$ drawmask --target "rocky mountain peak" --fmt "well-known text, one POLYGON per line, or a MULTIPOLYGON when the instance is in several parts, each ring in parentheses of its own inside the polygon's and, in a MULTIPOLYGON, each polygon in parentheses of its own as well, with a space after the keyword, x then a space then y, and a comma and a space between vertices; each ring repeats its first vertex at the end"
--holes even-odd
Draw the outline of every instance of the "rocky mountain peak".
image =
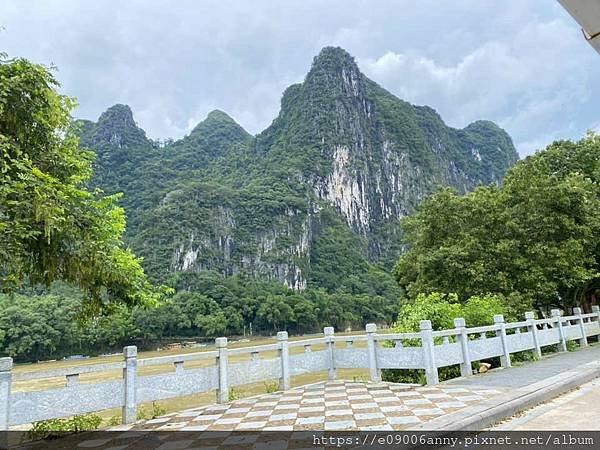
POLYGON ((305 84, 306 89, 310 90, 323 91, 330 93, 335 93, 350 97, 360 97, 364 92, 364 77, 360 71, 353 57, 343 49, 339 47, 325 47, 321 51, 314 59, 311 68, 306 77, 305 84))
POLYGON ((199 141, 213 145, 219 145, 222 143, 229 145, 234 142, 244 142, 252 136, 232 118, 226 113, 220 110, 212 110, 204 120, 197 124, 186 139, 194 141, 199 141))
POLYGON ((326 71, 332 73, 339 73, 344 68, 356 71, 358 71, 358 67, 354 59, 347 51, 340 47, 327 46, 322 49, 318 55, 314 57, 312 65, 309 74, 318 71, 326 71))
POLYGON ((202 132, 214 126, 232 126, 237 128, 241 128, 233 118, 226 113, 220 110, 216 109, 208 113, 207 117, 202 121, 197 124, 192 131, 191 134, 202 132))
POLYGON ((127 105, 123 104, 115 104, 107 109, 105 112, 103 112, 99 118, 98 123, 109 124, 112 126, 123 127, 135 127, 137 126, 134 120, 133 115, 131 108, 127 105))
POLYGON ((101 114, 96 125, 96 130, 95 141, 101 140, 118 147, 125 147, 131 144, 146 140, 145 132, 136 125, 131 108, 127 105, 121 104, 115 104, 101 114))

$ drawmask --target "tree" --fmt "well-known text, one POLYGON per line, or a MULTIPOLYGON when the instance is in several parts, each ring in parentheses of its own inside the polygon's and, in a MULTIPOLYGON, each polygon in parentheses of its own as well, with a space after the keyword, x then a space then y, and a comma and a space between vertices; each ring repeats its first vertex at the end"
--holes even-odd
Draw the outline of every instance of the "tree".
POLYGON ((509 171, 502 187, 479 187, 473 192, 461 197, 448 188, 423 201, 419 213, 403 221, 406 241, 410 248, 397 262, 395 272, 398 281, 414 299, 419 293, 442 292, 456 292, 461 299, 490 292, 502 294, 508 299, 521 298, 523 310, 533 303, 541 308, 556 306, 567 307, 577 303, 587 303, 598 287, 600 251, 600 137, 591 134, 578 142, 557 142, 543 151, 520 162, 509 171))
POLYGON ((125 229, 124 211, 116 205, 118 195, 103 196, 101 191, 91 192, 85 188, 92 174, 93 153, 79 147, 70 113, 75 104, 74 100, 57 92, 58 83, 48 69, 23 59, 7 59, 6 55, 0 55, 0 290, 10 293, 27 279, 32 284, 40 283, 48 285, 55 280, 64 280, 78 285, 86 294, 88 308, 97 313, 116 301, 128 304, 151 304, 157 301, 157 293, 147 280, 138 259, 122 243, 122 235, 125 229))
POLYGON ((295 319, 292 308, 287 304, 284 296, 268 294, 259 307, 256 316, 265 329, 270 329, 274 331, 285 329, 289 323, 294 323, 295 319))

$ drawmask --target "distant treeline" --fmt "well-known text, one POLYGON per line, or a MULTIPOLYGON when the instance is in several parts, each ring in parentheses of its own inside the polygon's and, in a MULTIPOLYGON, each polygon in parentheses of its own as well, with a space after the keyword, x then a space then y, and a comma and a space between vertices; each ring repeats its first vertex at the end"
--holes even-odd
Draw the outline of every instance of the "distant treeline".
POLYGON ((207 337, 241 335, 247 333, 270 335, 279 330, 286 330, 294 334, 318 332, 325 326, 333 326, 340 330, 350 327, 358 328, 369 322, 392 323, 399 311, 399 291, 386 284, 379 286, 372 284, 371 292, 358 294, 350 292, 328 293, 323 290, 294 291, 278 283, 238 277, 225 278, 210 272, 198 273, 180 273, 171 280, 177 293, 156 308, 115 306, 110 315, 91 319, 80 317, 81 293, 63 284, 56 284, 50 289, 31 289, 17 294, 0 296, 0 352, 22 362, 55 359, 75 354, 95 355, 118 350, 124 345, 135 343, 143 347, 170 337, 207 337))

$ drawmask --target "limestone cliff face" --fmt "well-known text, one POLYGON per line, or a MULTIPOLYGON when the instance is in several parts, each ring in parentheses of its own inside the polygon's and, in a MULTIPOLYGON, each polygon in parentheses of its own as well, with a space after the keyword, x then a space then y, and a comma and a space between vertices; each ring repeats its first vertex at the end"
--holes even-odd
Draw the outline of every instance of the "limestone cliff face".
POLYGON ((292 85, 283 94, 280 114, 266 130, 253 138, 223 112, 213 111, 189 136, 168 145, 151 142, 137 126, 129 109, 121 104, 111 108, 96 123, 84 122, 82 141, 99 152, 96 180, 108 193, 123 191, 129 226, 127 237, 135 252, 143 256, 145 267, 156 279, 163 279, 172 272, 214 270, 228 276, 240 273, 280 281, 300 291, 314 278, 314 268, 326 266, 321 259, 338 248, 335 237, 351 231, 360 259, 392 261, 400 251, 398 219, 414 211, 421 200, 441 186, 452 186, 462 193, 481 183, 500 183, 507 169, 518 160, 510 137, 492 122, 478 121, 462 129, 449 128, 432 108, 405 103, 363 75, 351 55, 339 48, 326 47, 315 59, 303 83, 292 85))
POLYGON ((236 213, 230 208, 216 207, 212 212, 208 228, 196 229, 192 231, 188 239, 183 239, 173 253, 170 268, 170 272, 187 271, 217 270, 228 276, 244 273, 253 277, 277 280, 296 290, 306 289, 305 264, 300 263, 309 259, 310 243, 312 239, 311 216, 301 216, 299 229, 294 228, 291 218, 298 220, 296 211, 289 210, 283 217, 274 217, 271 229, 255 233, 243 238, 236 229, 239 225, 236 220, 236 213), (195 235, 196 232, 200 232, 199 236, 195 235))
MULTIPOLYGON (((364 76, 350 55, 340 48, 325 48, 315 59, 304 83, 292 87, 284 94, 281 113, 270 128, 257 137, 258 147, 270 157, 279 159, 284 155, 290 160, 298 159, 298 153, 311 155, 311 164, 299 165, 300 175, 317 197, 333 205, 354 231, 370 239, 379 228, 411 212, 425 196, 440 186, 449 185, 463 193, 480 183, 499 183, 508 167, 515 163, 518 157, 509 136, 491 122, 477 122, 460 131, 446 126, 432 108, 414 106, 400 100, 364 76)), ((372 242, 371 257, 380 257, 382 243, 372 242)))

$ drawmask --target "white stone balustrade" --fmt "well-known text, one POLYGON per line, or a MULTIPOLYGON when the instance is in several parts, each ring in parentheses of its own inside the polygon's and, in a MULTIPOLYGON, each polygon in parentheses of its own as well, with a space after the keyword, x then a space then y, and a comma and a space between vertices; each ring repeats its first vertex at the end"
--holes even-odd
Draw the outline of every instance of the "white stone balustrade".
POLYGON ((532 312, 526 313, 524 322, 506 323, 501 315, 494 316, 494 325, 468 328, 463 318, 454 319, 455 329, 433 331, 430 320, 421 321, 419 333, 378 333, 376 324, 366 324, 366 335, 336 336, 332 327, 325 327, 323 337, 289 341, 287 331, 278 332, 275 344, 230 349, 226 337, 215 339, 215 350, 181 355, 140 359, 134 346, 124 347, 122 362, 90 365, 45 371, 12 373, 12 358, 0 358, 0 430, 31 422, 122 407, 124 423, 135 422, 138 404, 215 390, 218 403, 229 402, 230 387, 278 379, 281 390, 290 389, 292 377, 309 373, 327 373, 327 378, 336 379, 339 369, 360 368, 368 370, 373 381, 380 381, 382 369, 423 369, 428 384, 438 384, 438 368, 460 365, 462 376, 472 376, 472 362, 499 356, 502 366, 510 367, 512 353, 532 350, 537 357, 541 357, 543 346, 558 345, 559 351, 567 351, 567 341, 577 341, 581 347, 587 346, 589 337, 600 336, 600 307, 594 306, 591 313, 583 314, 581 309, 575 307, 571 316, 563 316, 559 310, 553 310, 551 318, 535 319, 532 312), (65 387, 36 391, 12 391, 13 382, 65 377, 65 387), (80 374, 123 370, 122 379, 92 383, 80 383, 80 374), (140 375, 138 368, 172 364, 172 371, 155 375, 140 375), (203 367, 185 368, 185 362, 207 360, 203 367), (244 354, 242 360, 229 358, 244 354))

